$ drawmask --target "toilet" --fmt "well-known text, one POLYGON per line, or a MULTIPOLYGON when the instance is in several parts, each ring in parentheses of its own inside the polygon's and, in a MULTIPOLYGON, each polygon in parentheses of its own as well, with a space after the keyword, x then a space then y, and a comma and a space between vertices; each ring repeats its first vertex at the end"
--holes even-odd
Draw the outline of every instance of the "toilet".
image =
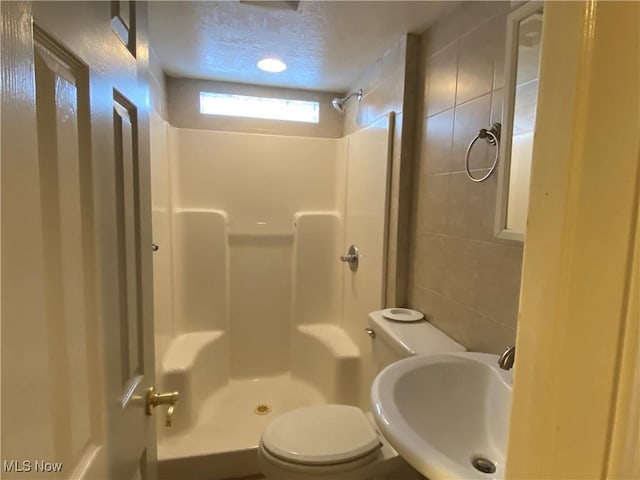
MULTIPOLYGON (((328 404, 300 408, 283 414, 270 423, 263 432, 258 449, 259 460, 262 471, 267 479, 326 480, 355 480, 412 478, 400 472, 403 468, 412 471, 378 431, 371 415, 354 406, 328 404)), ((383 310, 369 313, 369 328, 367 332, 372 338, 373 359, 378 372, 391 363, 414 355, 465 351, 466 349, 425 320, 402 322, 390 320, 383 316, 383 310)))

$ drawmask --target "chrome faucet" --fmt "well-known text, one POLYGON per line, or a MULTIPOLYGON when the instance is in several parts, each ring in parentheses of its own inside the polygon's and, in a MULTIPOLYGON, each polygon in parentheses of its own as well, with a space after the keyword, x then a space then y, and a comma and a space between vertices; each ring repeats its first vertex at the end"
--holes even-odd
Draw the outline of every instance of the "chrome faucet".
POLYGON ((506 348, 506 349, 499 358, 498 363, 499 367, 504 370, 510 370, 513 366, 515 359, 515 346, 510 346, 506 348))

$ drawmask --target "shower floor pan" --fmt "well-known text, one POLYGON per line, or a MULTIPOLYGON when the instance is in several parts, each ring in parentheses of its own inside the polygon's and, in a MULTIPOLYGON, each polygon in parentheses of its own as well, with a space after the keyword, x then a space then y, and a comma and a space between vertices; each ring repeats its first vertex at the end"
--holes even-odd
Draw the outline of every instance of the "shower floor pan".
POLYGON ((203 403, 196 424, 190 429, 177 435, 171 435, 160 439, 158 443, 159 478, 193 478, 227 478, 257 473, 257 448, 261 434, 267 424, 280 414, 300 407, 327 403, 320 392, 308 384, 294 379, 288 374, 278 376, 251 380, 232 380, 225 386, 212 393, 203 403))

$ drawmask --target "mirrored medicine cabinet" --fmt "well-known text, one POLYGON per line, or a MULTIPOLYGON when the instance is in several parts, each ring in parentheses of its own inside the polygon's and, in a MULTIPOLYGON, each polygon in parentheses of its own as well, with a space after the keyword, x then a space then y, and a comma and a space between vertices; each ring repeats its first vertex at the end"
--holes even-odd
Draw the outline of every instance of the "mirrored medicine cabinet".
POLYGON ((495 232, 497 237, 511 240, 524 241, 528 208, 530 178, 533 142, 535 126, 543 20, 543 2, 529 1, 516 8, 507 16, 507 24, 504 101, 498 174, 498 193, 496 205, 495 232))

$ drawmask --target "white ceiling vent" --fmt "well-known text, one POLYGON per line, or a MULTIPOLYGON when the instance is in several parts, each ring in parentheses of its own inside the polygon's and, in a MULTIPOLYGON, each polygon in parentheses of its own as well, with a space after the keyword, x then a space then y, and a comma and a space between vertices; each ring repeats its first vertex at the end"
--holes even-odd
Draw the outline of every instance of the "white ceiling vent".
POLYGON ((293 11, 297 11, 299 4, 299 0, 271 0, 267 1, 263 0, 240 0, 240 3, 252 5, 261 7, 266 8, 282 10, 293 11))

